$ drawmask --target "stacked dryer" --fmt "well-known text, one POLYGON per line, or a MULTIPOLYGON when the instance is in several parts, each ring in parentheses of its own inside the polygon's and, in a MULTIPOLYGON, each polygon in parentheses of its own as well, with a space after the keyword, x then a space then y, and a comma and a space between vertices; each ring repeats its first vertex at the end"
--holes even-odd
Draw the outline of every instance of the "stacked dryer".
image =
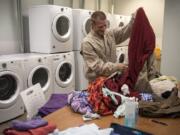
POLYGON ((21 61, 17 59, 7 56, 0 56, 0 123, 11 119, 23 114, 24 112, 24 106, 22 100, 20 96, 20 93, 23 89, 24 91, 24 83, 23 81, 24 79, 22 70, 23 66, 21 61))
POLYGON ((83 90, 87 89, 88 85, 88 81, 85 77, 84 65, 84 61, 82 55, 80 53, 81 47, 81 43, 84 37, 90 32, 91 28, 91 21, 90 19, 93 12, 93 11, 82 9, 73 9, 73 28, 74 28, 73 33, 74 40, 73 41, 73 50, 75 54, 75 71, 76 69, 75 76, 75 89, 78 90, 83 90))
POLYGON ((73 29, 72 14, 72 9, 67 7, 63 7, 54 5, 40 5, 36 6, 33 6, 29 11, 29 22, 30 42, 30 52, 48 53, 67 52, 72 50, 72 43, 73 37, 72 33, 73 29))
MULTIPOLYGON (((46 53, 43 55, 45 55, 49 58, 50 58, 52 78, 51 77, 53 88, 53 92, 58 93, 68 93, 76 88, 74 88, 75 83, 74 74, 74 55, 72 51, 73 36, 73 25, 72 10, 71 8, 54 5, 39 5, 37 6, 33 6, 29 11, 29 21, 30 43, 30 52, 41 53, 46 53)), ((44 72, 42 71, 38 71, 42 73, 44 72)), ((48 86, 44 86, 45 88, 48 86)))

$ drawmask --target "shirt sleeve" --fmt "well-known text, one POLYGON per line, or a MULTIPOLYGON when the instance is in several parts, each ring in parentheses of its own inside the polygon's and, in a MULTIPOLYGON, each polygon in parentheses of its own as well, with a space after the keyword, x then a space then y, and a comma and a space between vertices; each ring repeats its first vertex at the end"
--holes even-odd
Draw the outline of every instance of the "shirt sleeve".
POLYGON ((83 42, 85 43, 82 43, 81 54, 82 52, 83 57, 87 67, 88 67, 89 72, 90 72, 96 75, 97 76, 108 76, 117 71, 120 70, 117 63, 108 62, 104 62, 99 56, 96 51, 96 50, 91 43, 87 42, 83 42))
POLYGON ((120 44, 121 43, 130 37, 131 31, 132 31, 132 27, 134 20, 133 16, 130 21, 126 26, 122 28, 118 27, 114 29, 113 28, 113 32, 115 39, 116 44, 120 44))

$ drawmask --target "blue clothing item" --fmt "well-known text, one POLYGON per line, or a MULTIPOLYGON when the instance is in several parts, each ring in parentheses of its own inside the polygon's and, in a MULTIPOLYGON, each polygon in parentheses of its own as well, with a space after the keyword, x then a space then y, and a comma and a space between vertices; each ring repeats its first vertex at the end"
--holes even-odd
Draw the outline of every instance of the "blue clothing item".
POLYGON ((52 94, 50 98, 46 104, 42 107, 39 109, 38 116, 39 114, 42 118, 43 117, 61 108, 62 108, 68 104, 67 101, 68 94, 52 94))
POLYGON ((39 117, 35 117, 37 118, 34 118, 30 120, 24 121, 16 120, 12 121, 11 125, 12 123, 11 128, 18 130, 23 131, 24 131, 40 127, 45 126, 49 123, 45 120, 39 117))
POLYGON ((110 127, 114 129, 112 134, 115 135, 113 134, 117 135, 115 134, 120 135, 152 135, 152 134, 145 132, 144 131, 133 128, 128 127, 120 125, 120 124, 115 123, 111 123, 111 126, 110 127))
POLYGON ((113 130, 110 134, 111 135, 122 135, 118 133, 115 133, 113 130))

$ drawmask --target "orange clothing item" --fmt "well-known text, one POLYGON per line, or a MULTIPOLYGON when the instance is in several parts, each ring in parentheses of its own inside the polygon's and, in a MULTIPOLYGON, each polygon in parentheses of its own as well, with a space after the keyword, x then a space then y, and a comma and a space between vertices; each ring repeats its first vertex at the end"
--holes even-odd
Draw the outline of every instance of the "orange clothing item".
POLYGON ((98 78, 94 81, 89 84, 88 89, 89 94, 88 99, 89 103, 92 105, 93 109, 93 111, 101 115, 108 115, 113 113, 117 107, 117 105, 115 105, 110 97, 107 97, 103 95, 102 90, 102 89, 104 85, 105 80, 106 82, 106 77, 100 77, 98 78))

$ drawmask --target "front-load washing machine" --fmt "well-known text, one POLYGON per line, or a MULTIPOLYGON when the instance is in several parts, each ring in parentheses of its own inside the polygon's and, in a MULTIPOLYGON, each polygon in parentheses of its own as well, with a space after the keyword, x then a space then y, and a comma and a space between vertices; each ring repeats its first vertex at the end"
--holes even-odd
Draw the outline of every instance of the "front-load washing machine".
POLYGON ((80 51, 74 51, 75 57, 75 90, 86 90, 88 87, 88 81, 85 76, 84 64, 84 60, 81 54, 80 55, 80 51))
POLYGON ((10 58, 5 56, 0 56, 0 123, 14 118, 23 114, 24 112, 24 107, 23 102, 20 96, 20 92, 23 90, 24 90, 23 80, 24 80, 22 69, 23 69, 22 62, 14 58, 10 58))
POLYGON ((81 43, 84 37, 90 32, 91 28, 91 19, 90 19, 93 12, 93 11, 82 9, 72 9, 73 17, 73 50, 75 51, 80 50, 81 46, 81 43))
POLYGON ((74 35, 73 42, 73 51, 75 56, 74 60, 75 58, 75 90, 82 90, 87 89, 88 85, 88 82, 86 78, 85 77, 83 68, 84 62, 83 57, 80 55, 81 45, 83 38, 90 32, 91 28, 91 15, 92 15, 94 11, 90 10, 80 9, 74 9, 72 10, 73 14, 73 26, 74 30, 73 31, 74 35))
POLYGON ((118 47, 116 48, 117 62, 120 63, 128 64, 128 46, 121 46, 123 47, 118 47))
POLYGON ((41 86, 46 98, 47 101, 53 92, 52 74, 51 59, 49 55, 43 54, 30 54, 26 53, 28 54, 24 54, 20 56, 23 57, 24 75, 24 80, 25 88, 29 88, 29 87, 38 83, 40 83, 41 86))
POLYGON ((31 7, 29 10, 29 24, 30 44, 30 50, 31 52, 50 53, 63 52, 72 51, 73 33, 73 24, 72 13, 72 9, 68 7, 64 7, 55 5, 38 5, 31 7))
POLYGON ((66 53, 53 54, 51 55, 52 59, 52 65, 53 79, 54 93, 69 93, 75 90, 75 74, 74 57, 74 53, 72 52, 68 52, 66 53))

